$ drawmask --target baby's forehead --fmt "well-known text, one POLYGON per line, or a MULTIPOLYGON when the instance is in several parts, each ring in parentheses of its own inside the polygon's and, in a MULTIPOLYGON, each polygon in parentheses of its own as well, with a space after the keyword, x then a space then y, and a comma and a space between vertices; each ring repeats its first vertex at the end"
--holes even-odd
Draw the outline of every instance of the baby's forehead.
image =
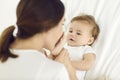
POLYGON ((80 31, 82 30, 78 27, 77 28, 75 27, 71 27, 73 26, 69 27, 69 30, 73 30, 80 31))
POLYGON ((77 20, 72 22, 71 21, 70 25, 79 25, 77 26, 82 25, 90 25, 92 24, 85 20, 77 20))
POLYGON ((93 27, 94 26, 85 21, 75 21, 71 23, 70 24, 69 29, 75 29, 79 30, 80 28, 80 30, 86 28, 87 29, 88 27, 88 29, 93 27))

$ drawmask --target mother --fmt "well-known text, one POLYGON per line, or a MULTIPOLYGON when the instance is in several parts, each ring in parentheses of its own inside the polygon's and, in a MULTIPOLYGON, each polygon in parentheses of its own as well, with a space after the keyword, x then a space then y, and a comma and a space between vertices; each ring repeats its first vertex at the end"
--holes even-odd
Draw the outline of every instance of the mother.
POLYGON ((0 80, 69 80, 69 78, 72 80, 76 80, 75 71, 70 62, 69 57, 66 50, 62 49, 61 53, 56 59, 57 62, 50 60, 44 53, 43 48, 45 48, 51 51, 55 48, 56 44, 59 41, 63 34, 62 27, 62 25, 64 21, 64 6, 60 0, 21 0, 18 5, 17 10, 17 28, 18 30, 15 38, 13 35, 13 34, 15 27, 13 26, 8 27, 2 34, 0 40, 0 80), (62 63, 57 63, 60 62, 62 63), (65 64, 65 68, 64 66, 65 64))

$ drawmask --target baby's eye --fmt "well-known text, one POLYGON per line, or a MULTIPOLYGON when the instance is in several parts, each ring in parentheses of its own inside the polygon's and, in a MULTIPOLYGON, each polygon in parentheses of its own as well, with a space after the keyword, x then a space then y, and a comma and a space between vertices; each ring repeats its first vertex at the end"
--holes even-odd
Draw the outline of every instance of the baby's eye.
POLYGON ((77 35, 81 35, 81 33, 77 33, 77 35))
POLYGON ((74 31, 71 30, 68 32, 72 33, 74 31))

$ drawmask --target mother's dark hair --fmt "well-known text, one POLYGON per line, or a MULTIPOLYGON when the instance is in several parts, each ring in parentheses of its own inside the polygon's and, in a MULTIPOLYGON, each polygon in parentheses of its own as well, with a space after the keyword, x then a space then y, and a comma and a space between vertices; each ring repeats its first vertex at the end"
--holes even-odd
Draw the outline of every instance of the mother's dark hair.
MULTIPOLYGON (((59 23, 62 18, 64 14, 64 6, 60 0, 21 0, 18 5, 17 8, 17 23, 18 31, 16 35, 16 38, 24 39, 29 38, 33 36, 38 33, 42 33, 47 31, 51 29, 52 28, 53 28, 59 23)), ((9 49, 10 45, 15 39, 14 35, 13 37, 13 32, 15 28, 14 26, 12 26, 8 27, 5 31, 4 30, 0 38, 0 60, 1 62, 5 62, 9 57, 15 58, 18 56, 13 54, 12 54, 9 49)))

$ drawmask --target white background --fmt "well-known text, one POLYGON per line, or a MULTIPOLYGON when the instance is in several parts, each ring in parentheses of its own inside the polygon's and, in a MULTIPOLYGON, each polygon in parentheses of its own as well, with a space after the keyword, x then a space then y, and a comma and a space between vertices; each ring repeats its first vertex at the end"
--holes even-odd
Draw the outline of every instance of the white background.
MULTIPOLYGON (((65 25, 66 27, 69 23, 72 17, 73 17, 82 13, 90 14, 94 16, 96 20, 100 27, 100 34, 97 41, 95 42, 94 46, 93 46, 96 52, 97 52, 96 57, 96 61, 94 65, 90 71, 89 70, 86 76, 86 80, 120 80, 120 0, 62 0, 65 5, 66 10, 65 14, 66 20, 65 25)), ((0 33, 7 27, 16 23, 16 7, 19 0, 0 0, 0 33)))

